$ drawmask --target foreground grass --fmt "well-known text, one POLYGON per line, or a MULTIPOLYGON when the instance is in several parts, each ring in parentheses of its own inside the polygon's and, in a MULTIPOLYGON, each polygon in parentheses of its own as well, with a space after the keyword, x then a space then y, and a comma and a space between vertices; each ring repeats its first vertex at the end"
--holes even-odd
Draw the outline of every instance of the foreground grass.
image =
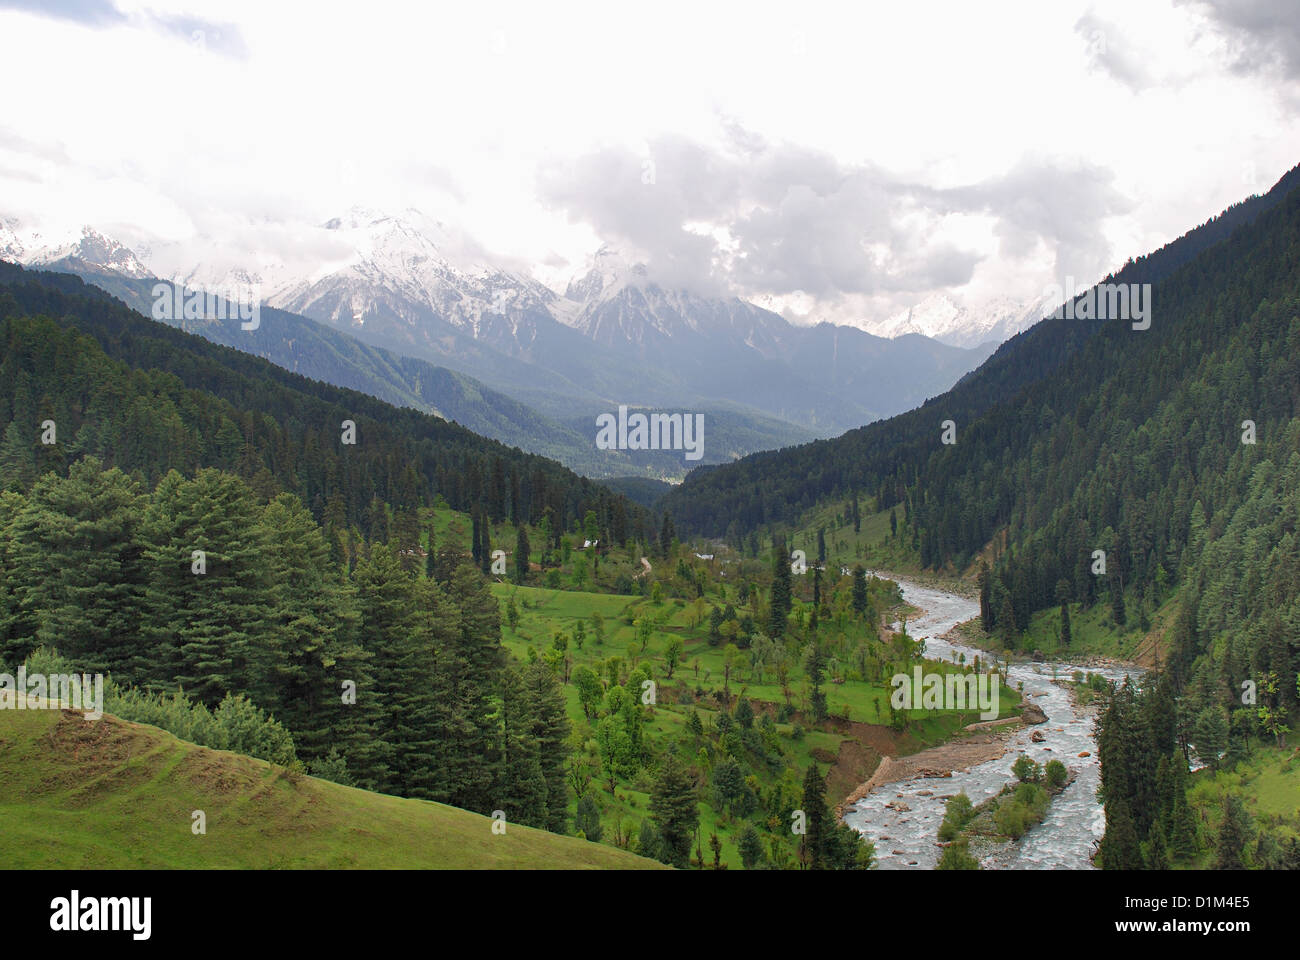
POLYGON ((504 835, 492 834, 492 819, 441 804, 376 794, 289 772, 259 760, 188 744, 157 728, 107 716, 93 723, 72 712, 0 710, 0 823, 4 824, 7 867, 60 869, 205 868, 641 869, 660 865, 611 847, 509 824, 504 835), (206 817, 206 835, 192 833, 193 812, 202 810, 206 817))

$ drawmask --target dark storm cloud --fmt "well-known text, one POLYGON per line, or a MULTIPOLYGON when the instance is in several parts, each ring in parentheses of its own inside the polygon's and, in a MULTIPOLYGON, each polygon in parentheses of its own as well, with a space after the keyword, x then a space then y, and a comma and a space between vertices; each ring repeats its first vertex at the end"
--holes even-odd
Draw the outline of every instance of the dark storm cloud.
POLYGON ((1131 203, 1114 189, 1109 171, 1096 167, 1025 160, 1005 175, 960 188, 938 189, 901 179, 869 164, 846 166, 824 152, 797 146, 768 144, 737 128, 725 128, 727 147, 717 151, 675 136, 654 141, 645 157, 623 149, 597 151, 541 170, 538 191, 546 204, 589 226, 605 241, 643 256, 653 276, 668 284, 751 293, 806 293, 820 298, 849 294, 924 293, 969 282, 982 253, 962 248, 934 232, 940 220, 949 214, 987 214, 994 218, 1002 255, 1027 254, 1044 241, 1058 252, 1058 270, 1084 276, 1109 264, 1109 248, 1100 229, 1105 218, 1131 209, 1131 203), (700 223, 724 228, 732 240, 728 247, 687 227, 700 223))

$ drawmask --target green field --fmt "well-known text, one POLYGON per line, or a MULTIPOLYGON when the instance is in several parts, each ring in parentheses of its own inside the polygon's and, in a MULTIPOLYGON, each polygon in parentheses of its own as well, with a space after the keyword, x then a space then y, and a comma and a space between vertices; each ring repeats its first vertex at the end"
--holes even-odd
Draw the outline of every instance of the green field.
POLYGON ((370 793, 302 775, 247 757, 188 744, 157 728, 106 716, 94 724, 71 712, 0 710, 0 749, 5 761, 0 786, 0 820, 5 832, 5 866, 12 868, 85 869, 161 868, 304 869, 365 868, 448 869, 654 869, 662 865, 604 845, 507 824, 504 833, 493 833, 492 819, 441 804, 370 793), (192 833, 192 815, 199 809, 206 815, 206 835, 192 833))
MULTIPOLYGON (((1204 840, 1210 840, 1217 834, 1223 818, 1223 802, 1228 795, 1239 797, 1257 827, 1266 827, 1281 838, 1300 838, 1300 748, 1257 745, 1249 757, 1243 759, 1230 771, 1204 769, 1192 774, 1188 799, 1204 840)), ((1193 866, 1207 867, 1212 865, 1215 856, 1208 841, 1199 862, 1193 866)))
MULTIPOLYGON (((869 775, 880 755, 876 748, 886 744, 891 755, 909 754, 952 738, 965 725, 980 718, 974 713, 938 713, 922 710, 906 711, 906 730, 890 730, 889 683, 862 681, 852 669, 848 656, 832 660, 824 688, 831 722, 817 725, 807 719, 809 692, 805 671, 794 665, 784 687, 772 670, 756 671, 745 658, 726 675, 726 644, 708 644, 707 605, 679 599, 650 600, 642 597, 557 590, 497 583, 492 589, 502 604, 503 644, 522 661, 551 648, 557 635, 563 634, 569 674, 583 664, 605 676, 610 658, 619 658, 624 669, 641 669, 655 681, 655 704, 647 710, 645 735, 658 749, 676 749, 686 761, 696 761, 695 747, 687 723, 693 710, 711 731, 721 710, 718 696, 729 689, 731 708, 745 696, 759 713, 775 714, 786 703, 791 716, 773 725, 783 764, 771 771, 756 763, 749 767, 758 787, 766 793, 785 785, 796 791, 803 770, 816 761, 826 773, 836 765, 848 740, 856 754, 870 753, 866 766, 842 769, 828 783, 828 800, 834 804, 869 775), (671 636, 682 639, 683 654, 670 679, 664 653, 671 636), (517 627, 510 628, 505 610, 512 597, 519 615, 517 627), (602 617, 604 638, 598 643, 591 622, 593 612, 602 617), (643 645, 638 636, 637 621, 653 624, 643 645), (586 635, 580 650, 575 640, 580 623, 586 635), (875 725, 867 733, 859 724, 875 725)), ((631 779, 618 778, 613 793, 598 774, 588 788, 597 791, 605 842, 636 829, 648 813, 652 776, 646 771, 631 779)), ((722 843, 722 862, 734 868, 740 864, 734 836, 746 821, 724 815, 707 801, 707 789, 699 806, 701 837, 716 833, 722 843)), ((600 758, 592 740, 593 724, 584 714, 574 683, 564 684, 569 719, 576 732, 575 751, 598 767, 600 758)), ((833 653, 842 629, 846 649, 863 627, 850 621, 838 626, 830 619, 822 625, 833 653)), ((1009 716, 1019 708, 1018 694, 1002 686, 999 715, 1009 716)), ((955 671, 959 667, 930 663, 926 670, 955 671)))

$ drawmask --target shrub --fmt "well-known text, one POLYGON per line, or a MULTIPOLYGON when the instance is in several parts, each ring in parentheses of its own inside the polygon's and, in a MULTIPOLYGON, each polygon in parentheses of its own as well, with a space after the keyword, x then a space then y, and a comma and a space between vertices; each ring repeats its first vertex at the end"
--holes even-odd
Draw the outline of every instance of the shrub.
POLYGON ((1030 783, 1037 782, 1041 776, 1041 769, 1038 763, 1022 753, 1014 763, 1012 767, 1012 773, 1023 783, 1030 783))
POLYGON ((1061 761, 1053 759, 1047 763, 1045 770, 1046 778, 1049 784, 1055 788, 1060 788, 1065 784, 1068 778, 1068 772, 1066 767, 1061 761))

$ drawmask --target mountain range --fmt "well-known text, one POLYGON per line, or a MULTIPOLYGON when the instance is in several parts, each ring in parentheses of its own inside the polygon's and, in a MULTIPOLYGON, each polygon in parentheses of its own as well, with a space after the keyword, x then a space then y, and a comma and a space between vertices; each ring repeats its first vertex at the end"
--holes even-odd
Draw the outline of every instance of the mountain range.
MULTIPOLYGON (((493 265, 446 226, 411 209, 398 216, 357 209, 321 224, 318 248, 339 252, 304 272, 273 265, 264 270, 197 265, 165 279, 219 292, 254 286, 266 306, 261 328, 247 332, 228 322, 173 320, 180 326, 298 372, 450 417, 490 437, 550 456, 595 478, 633 475, 678 479, 689 466, 676 451, 603 451, 594 446, 594 418, 621 406, 706 414, 705 463, 723 463, 752 452, 826 437, 911 408, 951 386, 993 352, 997 339, 961 346, 924 335, 922 324, 899 325, 891 338, 825 322, 805 327, 739 298, 709 297, 660 285, 641 265, 606 246, 562 294, 519 272, 493 265)), ((0 221, 0 258, 77 274, 147 313, 157 278, 128 247, 87 227, 81 237, 59 243, 26 233, 13 221, 0 221)), ((982 328, 994 338, 1011 327, 997 317, 982 328)), ((938 333, 961 340, 953 315, 938 333)))

